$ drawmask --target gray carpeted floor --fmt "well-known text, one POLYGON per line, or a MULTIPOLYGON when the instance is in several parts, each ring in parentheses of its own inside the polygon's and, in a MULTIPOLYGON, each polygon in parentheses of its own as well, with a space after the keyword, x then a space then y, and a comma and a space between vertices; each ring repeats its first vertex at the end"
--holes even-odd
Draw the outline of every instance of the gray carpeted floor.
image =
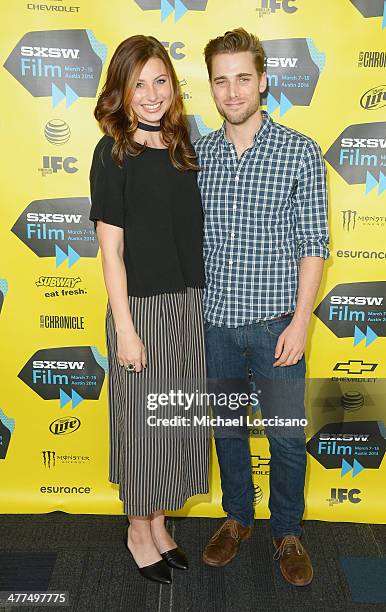
MULTIPOLYGON (((223 520, 190 518, 169 520, 169 528, 178 543, 188 555, 191 566, 188 572, 173 570, 173 586, 160 586, 141 578, 122 542, 128 521, 123 516, 77 515, 56 512, 42 515, 0 515, 0 590, 23 589, 69 591, 71 605, 62 609, 79 612, 103 611, 202 612, 232 612, 267 611, 284 612, 371 611, 386 610, 386 603, 358 603, 352 601, 348 584, 340 562, 340 557, 366 557, 381 558, 385 556, 386 540, 386 526, 306 521, 304 542, 313 560, 315 578, 310 586, 302 588, 290 587, 281 576, 278 564, 272 558, 273 550, 267 521, 256 521, 253 537, 242 545, 238 556, 226 568, 210 568, 201 562, 201 555, 204 545, 223 520)), ((18 606, 9 610, 37 610, 36 606, 18 606)), ((58 610, 58 607, 48 606, 45 610, 58 610)))

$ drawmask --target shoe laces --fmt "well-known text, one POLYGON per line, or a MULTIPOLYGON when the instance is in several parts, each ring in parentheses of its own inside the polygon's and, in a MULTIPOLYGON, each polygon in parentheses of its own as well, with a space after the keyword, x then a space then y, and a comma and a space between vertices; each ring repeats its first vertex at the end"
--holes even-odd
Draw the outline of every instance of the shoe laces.
POLYGON ((304 551, 304 548, 300 541, 298 537, 289 535, 284 537, 280 545, 276 550, 274 554, 273 559, 277 560, 281 557, 286 553, 289 554, 293 552, 294 547, 297 555, 302 555, 304 551))
POLYGON ((212 538, 212 541, 216 540, 220 535, 221 534, 225 531, 229 532, 229 535, 236 540, 239 540, 239 535, 236 522, 232 520, 226 520, 221 526, 215 533, 212 538))

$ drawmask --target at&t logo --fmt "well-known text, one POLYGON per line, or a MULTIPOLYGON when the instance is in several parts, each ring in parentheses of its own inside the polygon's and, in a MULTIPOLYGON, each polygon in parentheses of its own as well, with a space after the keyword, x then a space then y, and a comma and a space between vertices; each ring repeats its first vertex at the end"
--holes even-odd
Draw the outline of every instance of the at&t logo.
POLYGON ((44 134, 47 140, 52 144, 58 146, 66 144, 69 140, 71 135, 70 127, 68 125, 64 120, 60 119, 53 119, 48 121, 44 129, 44 134))

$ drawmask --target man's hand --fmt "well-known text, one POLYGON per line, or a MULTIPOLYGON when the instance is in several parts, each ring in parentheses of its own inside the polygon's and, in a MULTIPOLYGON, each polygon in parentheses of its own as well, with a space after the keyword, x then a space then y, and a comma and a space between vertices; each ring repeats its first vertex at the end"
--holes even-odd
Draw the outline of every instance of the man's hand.
POLYGON ((281 367, 294 365, 303 357, 307 336, 307 332, 308 324, 305 322, 298 322, 293 320, 282 333, 279 337, 276 345, 275 354, 276 361, 273 364, 274 367, 281 367))

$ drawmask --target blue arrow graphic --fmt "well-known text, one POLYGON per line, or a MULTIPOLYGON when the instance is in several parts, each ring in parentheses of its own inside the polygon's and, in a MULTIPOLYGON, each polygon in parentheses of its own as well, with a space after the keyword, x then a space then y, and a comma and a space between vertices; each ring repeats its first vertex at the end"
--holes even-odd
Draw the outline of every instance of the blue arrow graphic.
POLYGON ((76 263, 81 256, 69 245, 67 254, 57 245, 55 245, 56 267, 59 267, 68 257, 68 264, 70 268, 74 263, 76 263))
POLYGON ((281 92, 280 101, 280 116, 282 116, 291 109, 293 105, 291 101, 281 92))
POLYGON ((267 110, 269 114, 271 114, 279 107, 279 103, 272 94, 268 93, 267 100, 267 110))
POLYGON ((71 401, 71 397, 62 389, 60 389, 60 408, 63 408, 65 405, 71 401))

